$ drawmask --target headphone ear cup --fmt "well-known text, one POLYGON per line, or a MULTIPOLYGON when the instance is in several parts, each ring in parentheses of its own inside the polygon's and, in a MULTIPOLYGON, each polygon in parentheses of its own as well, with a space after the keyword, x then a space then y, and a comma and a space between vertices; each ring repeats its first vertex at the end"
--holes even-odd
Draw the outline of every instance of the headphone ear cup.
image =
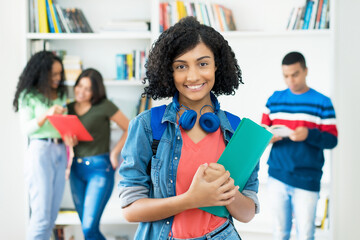
POLYGON ((179 120, 179 125, 181 125, 183 129, 188 130, 192 129, 196 122, 197 116, 197 115, 196 111, 189 109, 191 110, 186 110, 181 116, 179 120))
POLYGON ((220 121, 217 115, 209 112, 202 115, 199 120, 199 123, 203 130, 210 133, 214 132, 218 129, 220 125, 220 121))

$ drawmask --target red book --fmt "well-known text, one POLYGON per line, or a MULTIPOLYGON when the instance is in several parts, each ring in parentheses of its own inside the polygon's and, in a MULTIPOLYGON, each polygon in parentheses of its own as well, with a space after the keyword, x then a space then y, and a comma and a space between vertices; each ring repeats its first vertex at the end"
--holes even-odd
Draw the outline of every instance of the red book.
POLYGON ((54 127, 56 129, 57 129, 63 139, 65 135, 77 136, 78 141, 93 141, 93 137, 92 137, 76 115, 52 115, 47 117, 47 118, 54 127))

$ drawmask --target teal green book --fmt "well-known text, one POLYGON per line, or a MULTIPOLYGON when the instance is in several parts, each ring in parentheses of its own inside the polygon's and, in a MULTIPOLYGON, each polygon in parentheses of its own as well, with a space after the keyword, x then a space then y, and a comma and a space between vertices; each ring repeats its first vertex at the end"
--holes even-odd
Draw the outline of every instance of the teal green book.
MULTIPOLYGON (((251 120, 247 118, 243 118, 237 128, 225 149, 217 162, 223 165, 225 169, 230 172, 230 176, 234 179, 235 185, 239 186, 239 191, 243 191, 244 187, 256 166, 272 137, 272 134, 264 128, 251 120)), ((228 217, 229 213, 225 206, 215 206, 211 207, 202 207, 201 209, 212 214, 222 217, 228 217)))

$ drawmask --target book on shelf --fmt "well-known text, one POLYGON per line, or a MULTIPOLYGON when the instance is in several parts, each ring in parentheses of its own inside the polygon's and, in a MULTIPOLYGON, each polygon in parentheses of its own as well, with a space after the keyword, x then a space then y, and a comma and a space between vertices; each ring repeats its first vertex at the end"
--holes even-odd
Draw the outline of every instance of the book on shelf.
POLYGON ((82 71, 82 62, 80 57, 78 56, 65 55, 63 58, 63 64, 64 68, 65 78, 67 81, 75 81, 81 73, 82 71))
POLYGON ((159 7, 160 13, 159 20, 160 27, 160 31, 166 30, 177 22, 182 18, 188 16, 194 16, 202 24, 210 26, 219 31, 236 31, 236 26, 233 15, 232 10, 220 4, 211 3, 207 2, 198 2, 182 1, 178 0, 174 2, 161 2, 159 7))
POLYGON ((50 33, 89 33, 93 32, 93 31, 84 14, 81 9, 77 8, 68 8, 64 9, 58 4, 53 2, 53 0, 29 0, 29 32, 50 33))
POLYGON ((307 2, 305 14, 304 19, 304 23, 302 27, 302 29, 309 29, 309 27, 312 11, 314 3, 315 2, 311 0, 307 2))
POLYGON ((147 55, 147 50, 133 50, 132 52, 126 53, 122 53, 116 54, 115 60, 116 68, 116 80, 140 80, 144 78, 145 77, 145 73, 146 71, 145 66, 147 55))
POLYGON ((274 135, 281 137, 289 137, 292 132, 293 134, 293 130, 284 125, 275 125, 269 126, 262 124, 262 128, 263 127, 274 135))
POLYGON ((329 8, 329 0, 306 0, 305 3, 299 4, 297 3, 291 10, 288 20, 286 28, 288 30, 296 30, 300 29, 304 30, 313 29, 328 29, 330 24, 329 23, 330 19, 329 8))

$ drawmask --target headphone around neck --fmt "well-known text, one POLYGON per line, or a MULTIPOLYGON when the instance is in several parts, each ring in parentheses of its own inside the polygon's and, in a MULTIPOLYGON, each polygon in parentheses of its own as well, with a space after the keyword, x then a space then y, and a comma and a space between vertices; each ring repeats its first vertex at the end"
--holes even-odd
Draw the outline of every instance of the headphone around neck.
MULTIPOLYGON (((208 105, 204 105, 201 109, 200 112, 201 118, 200 116, 199 123, 200 125, 203 130, 209 133, 215 132, 219 127, 220 125, 220 121, 217 115, 216 115, 220 109, 220 105, 215 96, 211 91, 210 93, 211 99, 213 106, 208 105), (210 112, 205 113, 201 115, 201 112, 204 107, 211 107, 214 111, 214 113, 210 112)), ((175 109, 178 113, 180 109, 185 109, 184 113, 180 116, 179 120, 179 124, 183 129, 188 130, 192 129, 196 122, 197 117, 197 113, 193 110, 186 106, 182 105, 180 105, 178 101, 179 95, 177 91, 174 96, 173 101, 175 104, 175 109)))

